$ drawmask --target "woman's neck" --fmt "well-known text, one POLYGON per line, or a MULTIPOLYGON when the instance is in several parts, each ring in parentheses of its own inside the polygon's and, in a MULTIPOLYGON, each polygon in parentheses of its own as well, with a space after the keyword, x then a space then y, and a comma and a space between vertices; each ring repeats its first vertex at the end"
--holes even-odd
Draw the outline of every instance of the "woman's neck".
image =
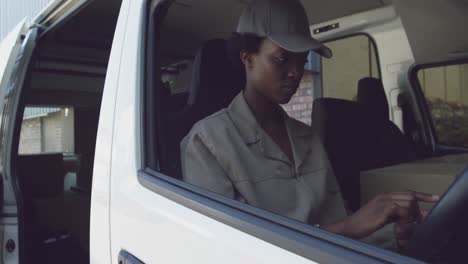
POLYGON ((282 121, 282 117, 281 113, 278 108, 278 105, 274 103, 269 100, 264 96, 258 92, 252 87, 247 86, 244 90, 243 94, 246 101, 253 113, 258 123, 263 127, 267 126, 276 125, 282 121))

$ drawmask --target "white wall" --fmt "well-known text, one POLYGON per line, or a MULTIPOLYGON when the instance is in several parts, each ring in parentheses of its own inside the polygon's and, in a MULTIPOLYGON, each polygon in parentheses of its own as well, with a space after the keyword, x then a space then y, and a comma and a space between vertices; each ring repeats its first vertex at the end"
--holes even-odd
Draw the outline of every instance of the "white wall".
POLYGON ((30 20, 37 16, 39 12, 43 10, 52 0, 0 0, 0 40, 4 40, 3 39, 13 27, 25 17, 26 17, 30 20))

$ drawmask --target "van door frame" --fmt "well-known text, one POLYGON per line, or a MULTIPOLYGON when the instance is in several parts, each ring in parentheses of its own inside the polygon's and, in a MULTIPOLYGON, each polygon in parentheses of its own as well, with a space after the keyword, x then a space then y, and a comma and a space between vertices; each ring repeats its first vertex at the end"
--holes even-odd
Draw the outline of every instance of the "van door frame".
POLYGON ((5 263, 26 263, 25 246, 22 198, 18 180, 16 176, 16 170, 17 144, 14 142, 16 130, 15 123, 16 125, 23 115, 19 112, 20 106, 20 100, 25 80, 29 66, 39 33, 38 27, 32 27, 22 36, 23 40, 21 50, 16 60, 10 80, 8 80, 8 89, 5 93, 5 97, 0 99, 5 101, 3 110, 0 134, 0 139, 2 143, 0 154, 0 168, 2 169, 3 179, 4 200, 2 204, 3 210, 2 221, 2 225, 5 225, 4 229, 3 240, 13 246, 16 240, 17 245, 12 248, 11 257, 4 253, 2 257, 5 263), (5 237, 6 232, 11 236, 5 237), (12 255, 15 251, 17 255, 12 255))
POLYGON ((468 147, 444 145, 438 142, 438 137, 430 110, 428 105, 427 100, 417 76, 419 70, 435 67, 447 66, 461 64, 468 64, 468 58, 466 59, 458 59, 450 61, 425 64, 416 64, 411 67, 408 73, 408 79, 410 80, 412 97, 414 102, 417 104, 418 112, 421 116, 423 132, 428 140, 427 144, 428 144, 434 155, 442 155, 468 152, 468 147))

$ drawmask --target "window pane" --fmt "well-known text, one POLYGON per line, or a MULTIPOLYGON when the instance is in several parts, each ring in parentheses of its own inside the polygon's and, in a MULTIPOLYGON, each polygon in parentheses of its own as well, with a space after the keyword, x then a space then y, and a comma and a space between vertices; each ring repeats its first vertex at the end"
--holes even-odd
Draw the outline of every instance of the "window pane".
POLYGON ((468 64, 462 64, 460 65, 443 66, 420 70, 417 75, 422 89, 425 95, 426 99, 433 122, 439 143, 451 146, 459 146, 468 147, 468 64))
POLYGON ((322 81, 323 97, 329 97, 342 99, 353 100, 357 94, 358 81, 365 77, 371 77, 380 78, 378 69, 376 52, 371 40, 366 35, 360 35, 325 43, 333 51, 333 57, 329 59, 322 59, 322 81))
POLYGON ((32 154, 56 152, 69 153, 74 153, 74 112, 72 107, 37 107, 27 106, 24 111, 20 137, 19 154, 32 154))

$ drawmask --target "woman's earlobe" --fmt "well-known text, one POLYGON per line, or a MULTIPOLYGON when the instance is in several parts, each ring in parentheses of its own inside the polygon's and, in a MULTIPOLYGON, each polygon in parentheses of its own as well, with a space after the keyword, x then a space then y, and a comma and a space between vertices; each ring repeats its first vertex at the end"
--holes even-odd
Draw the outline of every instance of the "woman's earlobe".
POLYGON ((245 65, 247 64, 247 60, 248 54, 245 52, 240 52, 240 54, 239 54, 241 62, 245 65))
POLYGON ((241 52, 240 54, 240 58, 242 62, 246 67, 251 68, 252 68, 252 57, 249 53, 245 52, 241 52))

